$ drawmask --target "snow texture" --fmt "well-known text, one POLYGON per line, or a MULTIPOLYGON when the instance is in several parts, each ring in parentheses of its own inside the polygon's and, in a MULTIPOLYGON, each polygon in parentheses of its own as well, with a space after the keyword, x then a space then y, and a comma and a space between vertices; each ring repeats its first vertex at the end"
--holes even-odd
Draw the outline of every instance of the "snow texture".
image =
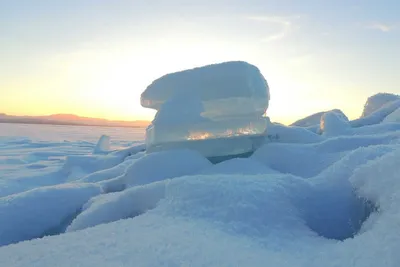
POLYGON ((361 116, 362 118, 370 115, 378 110, 384 106, 394 101, 400 100, 400 96, 392 94, 386 93, 379 93, 377 94, 372 96, 368 98, 366 103, 365 104, 364 109, 361 116))
POLYGON ((307 118, 305 118, 298 120, 291 124, 291 126, 306 127, 308 127, 318 125, 320 124, 321 118, 325 113, 330 112, 334 112, 339 114, 348 120, 348 119, 344 113, 340 110, 338 109, 334 109, 330 111, 319 112, 306 117, 307 118))
POLYGON ((390 113, 388 116, 387 115, 383 121, 385 123, 399 123, 400 121, 400 108, 397 108, 394 112, 390 113))
POLYGON ((149 154, 139 159, 130 166, 126 171, 123 177, 123 179, 128 187, 146 184, 171 178, 185 175, 194 174, 210 166, 212 163, 195 151, 189 150, 172 150, 170 151, 166 151, 149 154))
MULTIPOLYGON (((172 98, 182 95, 194 94, 203 102, 229 98, 238 99, 253 97, 261 101, 261 116, 268 107, 269 95, 269 89, 266 81, 260 72, 258 68, 246 62, 237 61, 235 62, 227 62, 200 67, 174 73, 168 74, 154 81, 141 95, 141 102, 142 106, 159 110, 162 104, 172 98)), ((235 105, 241 109, 236 112, 244 111, 247 108, 253 109, 252 105, 248 107, 235 105)))
POLYGON ((321 116, 320 129, 320 130, 324 135, 333 136, 343 135, 345 133, 350 129, 350 125, 348 120, 347 117, 343 116, 339 113, 335 112, 327 112, 321 116))
POLYGON ((0 186, 0 266, 144 266, 313 266, 398 267, 400 260, 400 237, 396 233, 400 231, 400 183, 399 176, 400 154, 400 124, 395 121, 385 122, 386 117, 396 111, 397 99, 379 107, 359 120, 351 121, 337 112, 325 112, 319 118, 321 134, 308 130, 309 125, 289 127, 267 120, 271 133, 264 144, 249 158, 228 160, 214 165, 198 153, 190 150, 172 150, 149 154, 143 153, 143 145, 136 142, 117 141, 123 146, 106 153, 92 154, 99 134, 90 143, 74 140, 63 142, 48 141, 36 142, 23 130, 17 136, 0 138, 1 149, 6 156, 1 157, 0 166, 4 166, 0 186), (54 163, 50 157, 58 157, 54 163))
MULTIPOLYGON (((373 105, 373 108, 369 108, 374 110, 376 111, 372 113, 366 112, 364 113, 368 114, 356 120, 351 121, 350 123, 352 127, 359 127, 369 125, 377 124, 382 122, 389 115, 395 111, 400 108, 400 99, 395 100, 386 102, 382 105, 373 105)), ((369 102, 367 102, 366 107, 368 107, 369 102)))
POLYGON ((64 185, 37 188, 29 191, 0 198, 0 245, 8 245, 8 244, 40 237, 44 235, 62 231, 63 224, 69 222, 86 202, 92 197, 101 193, 101 187, 91 184, 66 184, 64 185))

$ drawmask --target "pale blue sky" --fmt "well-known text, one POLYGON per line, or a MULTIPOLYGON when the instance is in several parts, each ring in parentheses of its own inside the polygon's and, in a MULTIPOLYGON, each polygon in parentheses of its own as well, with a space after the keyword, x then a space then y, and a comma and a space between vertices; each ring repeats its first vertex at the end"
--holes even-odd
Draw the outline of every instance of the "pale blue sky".
POLYGON ((231 60, 243 60, 258 66, 271 86, 271 102, 269 114, 274 121, 290 122, 301 117, 324 109, 339 108, 352 118, 361 114, 362 106, 368 96, 381 91, 400 93, 397 78, 400 67, 400 3, 393 1, 277 1, 260 0, 240 1, 177 1, 126 1, 86 1, 82 0, 64 1, 0 1, 0 113, 21 114, 76 113, 80 115, 120 119, 151 118, 154 113, 139 107, 139 95, 152 80, 166 73, 207 64, 231 60))

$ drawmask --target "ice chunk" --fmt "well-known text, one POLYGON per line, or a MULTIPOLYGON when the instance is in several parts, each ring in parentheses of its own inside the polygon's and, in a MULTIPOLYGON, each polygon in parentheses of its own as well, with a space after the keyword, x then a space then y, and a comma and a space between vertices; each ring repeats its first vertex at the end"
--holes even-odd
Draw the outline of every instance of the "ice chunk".
POLYGON ((106 135, 102 135, 99 140, 93 152, 93 154, 101 154, 106 153, 110 151, 110 137, 106 135))
POLYGON ((365 104, 363 112, 361 116, 361 118, 366 117, 378 110, 385 105, 391 102, 396 100, 400 100, 400 96, 394 94, 386 93, 378 93, 368 98, 366 103, 365 104))
POLYGON ((377 110, 364 117, 351 121, 350 123, 352 127, 359 127, 381 123, 387 116, 395 111, 400 108, 400 99, 388 102, 382 106, 377 110))
POLYGON ((154 81, 141 95, 141 102, 142 106, 159 110, 162 104, 172 97, 183 93, 198 94, 200 98, 206 105, 206 113, 217 113, 214 115, 246 113, 259 112, 261 116, 268 107, 269 95, 269 91, 267 83, 257 67, 245 62, 238 61, 236 62, 228 62, 201 67, 174 73, 168 74, 154 81))
MULTIPOLYGON (((152 124, 147 128, 146 135, 147 152, 162 151, 169 147, 185 147, 187 141, 215 139, 225 139, 233 137, 263 135, 266 131, 266 122, 263 117, 268 107, 269 99, 269 88, 265 79, 256 67, 245 62, 225 62, 170 74, 164 76, 156 80, 142 93, 141 100, 142 106, 158 110, 152 124)), ((244 153, 254 150, 255 144, 249 136, 246 146, 242 146, 242 142, 237 142, 230 152, 225 146, 224 153, 235 153, 239 150, 244 153)), ((205 156, 219 156, 222 151, 197 150, 205 156)), ((205 142, 201 142, 205 146, 205 142)))
POLYGON ((343 134, 349 131, 350 127, 351 127, 347 118, 339 113, 333 112, 328 112, 324 114, 323 114, 321 118, 320 127, 321 132, 325 135, 334 136, 343 134))
POLYGON ((182 124, 189 124, 200 123, 208 120, 200 115, 204 112, 203 104, 199 98, 196 93, 184 92, 183 93, 169 99, 161 106, 154 119, 152 124, 163 125, 172 125, 174 126, 182 124))

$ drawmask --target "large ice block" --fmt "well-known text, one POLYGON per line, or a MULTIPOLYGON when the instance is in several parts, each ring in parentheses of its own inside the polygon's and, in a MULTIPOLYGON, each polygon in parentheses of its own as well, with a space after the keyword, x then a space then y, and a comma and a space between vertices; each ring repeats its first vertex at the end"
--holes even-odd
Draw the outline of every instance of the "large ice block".
POLYGON ((270 96, 267 82, 257 67, 245 62, 236 61, 215 64, 179 72, 168 74, 156 80, 142 93, 141 100, 142 106, 154 109, 158 111, 151 125, 147 128, 146 137, 147 151, 151 152, 173 147, 182 147, 189 146, 187 142, 199 141, 197 147, 203 146, 201 150, 205 156, 211 156, 241 152, 246 153, 254 149, 253 139, 257 139, 258 145, 260 137, 266 133, 267 122, 263 116, 267 110, 270 96), (219 150, 211 148, 204 149, 204 145, 213 143, 214 148, 217 141, 205 142, 205 140, 218 139, 220 144, 219 150), (237 140, 237 145, 231 141, 221 140, 231 138, 237 140), (220 148, 223 143, 227 144, 226 148, 220 148))

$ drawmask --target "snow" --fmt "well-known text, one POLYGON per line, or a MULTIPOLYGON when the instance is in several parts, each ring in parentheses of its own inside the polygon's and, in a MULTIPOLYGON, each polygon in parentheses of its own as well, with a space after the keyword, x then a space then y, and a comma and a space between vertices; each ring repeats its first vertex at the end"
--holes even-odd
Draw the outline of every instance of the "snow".
POLYGON ((377 124, 383 121, 388 116, 395 111, 400 108, 400 99, 398 100, 392 101, 385 104, 374 112, 364 117, 362 117, 356 120, 351 121, 350 124, 354 127, 359 127, 369 125, 377 124))
POLYGON ((159 110, 162 104, 169 99, 182 94, 193 94, 206 103, 210 101, 229 99, 223 106, 223 110, 221 106, 217 107, 210 107, 210 109, 218 109, 218 112, 224 111, 224 114, 244 114, 248 113, 247 107, 251 113, 256 109, 262 115, 268 107, 269 95, 269 89, 265 79, 260 72, 258 68, 248 63, 239 61, 233 61, 209 65, 165 75, 154 81, 141 95, 141 102, 142 106, 159 110), (252 105, 241 105, 243 102, 236 101, 244 101, 249 98, 249 92, 253 92, 254 96, 258 101, 251 100, 252 105), (240 110, 236 109, 240 105, 240 110), (233 107, 228 104, 233 104, 233 107))
POLYGON ((324 139, 323 137, 316 133, 318 131, 311 131, 306 128, 295 126, 287 126, 277 123, 272 123, 267 116, 267 127, 268 139, 275 142, 290 143, 314 143, 323 141, 324 139))
POLYGON ((391 94, 387 93, 378 93, 368 98, 365 104, 363 112, 361 116, 362 117, 366 117, 370 115, 378 110, 384 106, 394 101, 399 100, 400 100, 400 96, 398 95, 391 94))
POLYGON ((83 208, 83 212, 77 216, 67 228, 67 232, 70 232, 83 229, 94 226, 140 215, 151 209, 156 207, 157 203, 165 196, 165 183, 159 182, 161 183, 152 183, 147 185, 134 187, 123 191, 123 192, 112 193, 99 196, 91 199, 83 208))
POLYGON ((388 123, 396 123, 400 122, 400 108, 397 108, 396 110, 391 113, 387 116, 385 118, 383 121, 383 122, 388 123))
POLYGON ((205 168, 210 167, 211 162, 195 151, 189 150, 173 150, 169 151, 166 151, 149 154, 144 156, 133 163, 126 171, 122 178, 128 187, 146 184, 167 179, 196 173, 205 168))
POLYGON ((320 124, 321 118, 325 113, 330 112, 334 112, 339 114, 348 120, 348 119, 344 113, 340 110, 339 109, 335 109, 333 110, 321 112, 316 113, 299 120, 298 120, 291 124, 291 126, 306 127, 308 127, 318 125, 320 124))
POLYGON ((350 125, 348 120, 347 117, 343 116, 339 113, 334 112, 330 111, 332 112, 327 112, 321 116, 320 129, 321 132, 325 135, 335 136, 342 135, 347 132, 350 128, 350 125))
POLYGON ((70 218, 75 215, 80 208, 84 204, 92 197, 101 193, 101 187, 91 184, 65 184, 63 185, 37 188, 32 190, 0 198, 0 246, 34 238, 60 231, 64 223, 69 223, 70 218))
MULTIPOLYGON (((144 131, 133 138, 128 129, 123 139, 99 128, 87 135, 89 142, 74 137, 71 127, 63 127, 70 137, 67 142, 55 140, 61 129, 45 134, 49 140, 38 141, 23 127, 8 125, 0 127, 8 127, 15 136, 0 137, 0 246, 0 266, 182 266, 360 266, 398 266, 400 243, 400 194, 399 166, 400 162, 400 124, 393 120, 385 123, 385 118, 397 111, 395 100, 378 107, 361 119, 352 121, 335 111, 320 113, 318 131, 310 131, 310 124, 287 126, 264 119, 269 129, 263 145, 248 158, 234 158, 214 165, 198 152, 185 149, 177 149, 147 154, 142 140, 144 131), (95 154, 96 141, 103 135, 109 136, 110 147, 95 154)), ((79 137, 83 128, 75 128, 79 137)))
POLYGON ((99 140, 93 152, 95 154, 99 154, 106 153, 110 151, 110 137, 106 135, 102 135, 99 140))

